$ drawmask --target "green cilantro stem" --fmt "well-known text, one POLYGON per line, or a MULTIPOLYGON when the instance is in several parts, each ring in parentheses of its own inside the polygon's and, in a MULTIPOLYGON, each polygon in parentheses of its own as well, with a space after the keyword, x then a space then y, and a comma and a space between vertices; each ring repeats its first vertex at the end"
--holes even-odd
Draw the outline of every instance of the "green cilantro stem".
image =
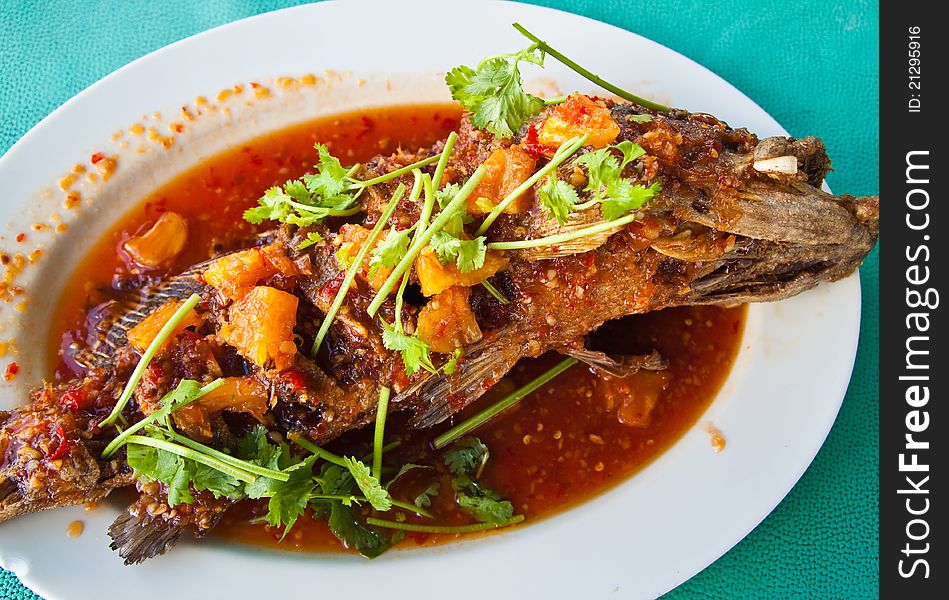
MULTIPOLYGON (((382 448, 382 452, 385 453, 401 445, 401 440, 396 440, 384 445, 382 448)), ((370 454, 360 458, 361 462, 365 462, 372 459, 372 455, 370 454)))
POLYGON ((553 98, 545 99, 544 102, 545 106, 550 106, 562 103, 566 100, 568 96, 561 96, 553 98))
POLYGON ((383 183, 399 177, 410 172, 415 169, 419 169, 434 163, 440 159, 440 155, 435 155, 393 171, 365 181, 354 180, 353 189, 361 188, 365 188, 383 183))
POLYGON ((415 239, 406 254, 393 270, 378 292, 366 311, 373 318, 383 303, 404 273, 408 271, 423 248, 437 232, 441 230, 454 215, 457 210, 465 203, 468 197, 484 176, 486 169, 482 163, 475 171, 450 202, 439 214, 428 228, 415 239))
POLYGON ((285 482, 289 480, 289 474, 261 466, 248 461, 242 460, 228 454, 219 451, 172 431, 162 430, 161 433, 169 437, 176 442, 195 451, 200 452, 208 456, 221 462, 250 473, 285 482))
POLYGON ((452 131, 446 140, 445 145, 441 154, 433 176, 432 177, 432 185, 433 189, 439 189, 448 161, 453 150, 453 147, 458 137, 456 132, 452 131))
POLYGON ((549 174, 581 147, 589 138, 589 134, 581 137, 575 137, 561 145, 548 163, 511 192, 492 209, 476 232, 476 237, 483 235, 503 211, 517 198, 539 180, 549 174))
POLYGON ((608 82, 570 59, 530 32, 518 23, 512 23, 515 29, 533 42, 543 52, 551 56, 569 68, 590 81, 622 98, 651 109, 664 112, 671 109, 667 106, 639 97, 608 82))
POLYGON ((383 453, 382 449, 390 390, 388 387, 383 386, 380 390, 374 430, 374 439, 372 465, 372 474, 377 479, 381 479, 382 461, 383 453))
POLYGON ((402 523, 369 517, 367 523, 374 526, 405 531, 421 533, 442 534, 459 534, 477 532, 506 527, 522 522, 524 519, 524 515, 517 515, 508 520, 500 523, 482 523, 458 526, 448 526, 426 525, 407 523, 402 523))
MULTIPOLYGON (((102 453, 102 458, 108 458, 112 455, 136 432, 155 421, 155 415, 159 413, 156 411, 134 424, 124 431, 105 447, 102 453)), ((194 397, 189 400, 178 405, 176 409, 191 403, 217 388, 225 382, 221 377, 202 387, 194 397)))
POLYGON ((343 458, 316 445, 298 434, 290 434, 289 439, 312 454, 316 455, 321 459, 341 467, 348 469, 349 465, 343 458))
POLYGON ((440 449, 450 444, 472 430, 480 426, 558 376, 572 366, 578 362, 576 358, 568 357, 533 380, 435 438, 432 443, 435 449, 440 449))
POLYGON ((323 320, 311 348, 311 356, 315 357, 350 288, 362 263, 366 256, 373 248, 381 233, 405 192, 405 186, 400 183, 388 205, 357 254, 347 271, 341 286, 323 320))
POLYGON ((256 482, 256 476, 243 470, 186 447, 159 439, 136 435, 129 438, 126 443, 147 446, 166 451, 204 465, 233 477, 246 483, 252 483, 256 482))
POLYGON ((487 280, 481 281, 481 284, 489 293, 503 305, 506 305, 510 304, 510 300, 508 299, 487 280))
MULTIPOLYGON (((412 195, 412 203, 418 200, 419 192, 424 189, 426 194, 419 220, 411 227, 415 229, 412 242, 416 241, 426 227, 432 210, 433 202, 431 190, 426 188, 427 184, 430 189, 430 177, 426 174, 423 176, 419 170, 413 171, 416 175, 412 195)), ((402 309, 404 292, 409 280, 409 273, 407 272, 402 278, 399 289, 396 296, 395 315, 395 327, 398 332, 402 333, 402 309)))
POLYGON ((146 349, 132 374, 115 406, 107 418, 99 423, 100 428, 111 425, 120 417, 122 412, 129 401, 136 387, 150 363, 166 341, 190 311, 196 306, 200 299, 199 294, 192 294, 175 312, 160 330, 146 349))
MULTIPOLYGON (((330 500, 364 502, 369 502, 368 498, 361 496, 337 495, 314 494, 310 496, 310 500, 330 500)), ((434 515, 428 511, 412 504, 392 499, 391 500, 392 505, 405 510, 410 511, 427 518, 434 519, 434 515)))
POLYGON ((347 209, 331 209, 304 204, 290 200, 286 203, 305 212, 324 214, 327 216, 344 217, 354 215, 362 211, 361 207, 357 206, 347 209))
POLYGON ((565 233, 535 239, 510 241, 492 242, 487 244, 488 249, 499 250, 515 250, 556 245, 608 231, 614 228, 623 226, 633 222, 637 218, 633 213, 622 217, 565 233))
POLYGON ((434 515, 430 512, 413 504, 408 503, 392 499, 391 502, 393 506, 407 510, 415 513, 419 515, 431 519, 435 519, 434 515))

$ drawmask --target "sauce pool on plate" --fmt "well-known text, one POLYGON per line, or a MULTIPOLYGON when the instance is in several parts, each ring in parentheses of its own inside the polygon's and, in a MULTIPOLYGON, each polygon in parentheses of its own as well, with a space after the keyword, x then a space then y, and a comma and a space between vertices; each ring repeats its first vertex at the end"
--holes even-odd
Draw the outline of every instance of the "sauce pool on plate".
MULTIPOLYGON (((605 324, 593 337, 598 349, 623 354, 645 354, 657 349, 670 364, 663 372, 642 371, 627 379, 611 379, 593 373, 585 365, 576 365, 473 433, 489 447, 491 456, 481 480, 513 503, 515 511, 530 522, 573 506, 620 483, 668 448, 700 418, 726 378, 740 345, 745 308, 683 307, 626 318, 605 324)), ((430 145, 458 127, 460 109, 451 105, 422 105, 374 109, 323 118, 259 137, 198 164, 150 195, 94 246, 67 286, 55 319, 49 351, 56 357, 56 379, 68 379, 81 369, 70 356, 75 340, 82 339, 96 314, 88 309, 108 299, 119 283, 142 276, 125 252, 125 241, 148 230, 166 211, 180 214, 188 224, 188 243, 168 272, 205 260, 212 249, 224 249, 260 230, 242 219, 243 210, 255 205, 264 190, 310 171, 315 158, 313 143, 319 141, 345 163, 362 162, 378 154, 430 145)), ((267 510, 258 502, 247 502, 227 513, 214 534, 233 540, 265 545, 278 545, 282 532, 254 520, 267 510)), ((429 430, 408 433, 393 453, 406 462, 434 465, 442 489, 450 491, 450 477, 429 441, 452 425, 449 421, 429 430)), ((455 424, 551 367, 559 357, 550 355, 522 362, 480 400, 455 417, 455 424)), ((302 518, 279 548, 333 552, 342 548, 323 521, 302 518)), ((327 448, 341 454, 364 454, 371 446, 371 431, 349 432, 327 448)), ((413 499, 431 483, 431 470, 423 478, 411 472, 392 487, 393 496, 413 499)), ((468 520, 455 506, 451 492, 435 495, 431 509, 446 523, 462 523, 468 520)), ((407 533, 402 546, 439 543, 456 539, 457 535, 407 533)), ((405 417, 397 413, 390 418, 386 432, 405 431, 405 417)), ((424 522, 413 515, 404 515, 409 522, 424 522)))

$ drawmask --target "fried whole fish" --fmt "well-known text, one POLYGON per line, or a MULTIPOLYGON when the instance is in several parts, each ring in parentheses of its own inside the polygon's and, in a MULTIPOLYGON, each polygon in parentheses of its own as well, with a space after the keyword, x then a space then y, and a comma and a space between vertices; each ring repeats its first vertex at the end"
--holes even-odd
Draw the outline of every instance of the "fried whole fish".
MULTIPOLYGON (((335 253, 347 239, 346 225, 374 226, 397 183, 411 184, 411 176, 371 189, 362 200, 365 215, 359 223, 303 229, 286 226, 247 241, 245 246, 268 256, 274 267, 252 283, 292 297, 295 345, 286 364, 256 362, 233 334, 232 313, 244 304, 212 284, 207 274, 212 261, 196 265, 175 276, 134 289, 97 308, 86 343, 73 358, 89 370, 84 379, 38 390, 27 407, 0 415, 0 521, 44 509, 96 500, 134 480, 121 455, 105 461, 100 451, 116 432, 98 425, 102 412, 112 408, 139 355, 128 346, 129 332, 166 303, 199 292, 203 299, 197 321, 160 352, 124 414, 134 423, 185 376, 205 383, 219 377, 239 379, 265 401, 266 411, 242 409, 280 435, 300 434, 320 444, 374 420, 380 384, 396 392, 389 410, 410 410, 414 427, 433 426, 477 399, 522 359, 557 350, 616 376, 665 366, 658 354, 618 359, 585 347, 585 337, 612 318, 694 303, 726 305, 782 299, 853 273, 875 244, 878 233, 878 197, 831 196, 819 189, 831 165, 820 139, 758 138, 745 130, 731 128, 710 115, 674 110, 660 114, 637 105, 598 101, 618 128, 614 140, 638 143, 646 153, 624 173, 640 182, 661 184, 661 192, 638 212, 635 222, 561 245, 507 251, 492 282, 510 302, 503 303, 479 285, 463 293, 477 325, 479 340, 466 344, 453 373, 407 372, 399 354, 386 348, 378 318, 395 321, 396 302, 388 298, 374 318, 366 311, 377 290, 366 276, 355 279, 316 358, 304 357, 345 276, 335 253), (315 230, 326 242, 298 250, 315 230)), ((162 484, 138 482, 141 496, 112 527, 113 547, 129 562, 138 562, 168 550, 186 529, 202 535, 212 527, 231 504, 199 493, 192 504, 176 508, 165 503, 162 484)), ((536 140, 546 115, 541 115, 512 140, 500 140, 463 122, 455 149, 444 173, 446 182, 461 182, 499 150, 522 147, 540 167, 551 155, 536 140)), ((589 216, 574 213, 562 224, 537 204, 535 186, 521 210, 501 216, 487 232, 488 242, 537 239, 587 226, 589 216)), ((200 434, 226 448, 234 436, 234 421, 219 410, 198 416, 200 434)), ((361 173, 368 179, 442 151, 441 143, 432 148, 373 159, 361 173)), ((408 332, 415 331, 427 300, 415 289, 416 275, 400 316, 408 332)), ((418 219, 420 203, 402 202, 389 220, 390 227, 405 229, 418 219)), ((585 183, 578 159, 589 147, 558 167, 558 177, 579 187, 585 183)))

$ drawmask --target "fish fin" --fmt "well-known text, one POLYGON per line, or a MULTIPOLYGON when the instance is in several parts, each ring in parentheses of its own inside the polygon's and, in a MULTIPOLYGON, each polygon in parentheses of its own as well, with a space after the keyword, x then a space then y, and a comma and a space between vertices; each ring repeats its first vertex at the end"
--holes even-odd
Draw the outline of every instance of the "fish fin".
POLYGON ((93 330, 89 332, 90 345, 75 355, 76 362, 87 368, 111 364, 120 348, 128 345, 127 336, 128 332, 159 307, 170 301, 183 299, 202 290, 205 286, 197 276, 206 267, 205 263, 201 263, 180 274, 160 281, 153 285, 146 285, 123 294, 120 298, 111 300, 96 309, 102 317, 95 322, 93 330))
POLYGON ((504 376, 525 353, 521 344, 507 337, 500 337, 489 341, 483 340, 471 346, 462 358, 453 374, 447 375, 443 373, 433 376, 418 389, 417 403, 421 408, 410 421, 410 425, 415 428, 426 428, 439 423, 478 398, 504 376))
POLYGON ((108 530, 112 541, 110 548, 116 551, 123 558, 126 565, 139 564, 145 560, 165 553, 177 543, 183 531, 183 527, 172 525, 160 518, 144 517, 140 515, 133 515, 130 511, 126 511, 115 520, 108 530))
MULTIPOLYGON (((4 479, 0 484, 0 507, 1 507, 5 504, 11 504, 14 502, 8 502, 8 498, 12 499, 14 494, 16 494, 16 498, 19 498, 19 492, 15 483, 10 479, 4 479)), ((0 515, 2 513, 2 508, 0 508, 0 515)), ((1 517, 0 521, 2 521, 1 517)))
MULTIPOLYGON (((74 358, 81 365, 86 368, 111 364, 119 349, 127 345, 127 333, 156 309, 169 301, 185 299, 193 293, 198 293, 205 287, 199 276, 204 272, 211 263, 232 252, 223 252, 205 261, 191 266, 186 270, 176 275, 158 280, 149 281, 139 287, 127 291, 100 307, 101 318, 97 319, 93 330, 89 332, 88 337, 93 340, 89 347, 78 352, 74 358)), ((271 243, 279 236, 279 230, 270 230, 256 235, 247 240, 251 246, 255 247, 271 243)), ((241 246, 239 251, 247 248, 241 246)))
POLYGON ((657 351, 644 355, 626 355, 614 357, 603 352, 580 348, 565 348, 558 351, 562 354, 573 357, 591 367, 600 373, 620 378, 628 377, 642 370, 659 371, 668 368, 668 362, 657 351))

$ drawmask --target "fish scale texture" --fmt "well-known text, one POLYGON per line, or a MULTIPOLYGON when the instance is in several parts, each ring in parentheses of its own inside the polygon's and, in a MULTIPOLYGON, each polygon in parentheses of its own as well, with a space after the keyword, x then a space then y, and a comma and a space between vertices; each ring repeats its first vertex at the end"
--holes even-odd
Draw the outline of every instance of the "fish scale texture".
MULTIPOLYGON (((879 3, 870 0, 780 2, 769 0, 666 0, 660 4, 631 0, 545 0, 536 3, 577 13, 628 29, 679 51, 721 75, 751 97, 795 135, 818 134, 825 140, 837 170, 827 180, 833 189, 855 194, 879 193, 878 68, 879 3)), ((819 455, 794 489, 759 527, 717 562, 667 596, 671 598, 866 598, 878 596, 878 337, 878 250, 874 250, 861 270, 863 290, 863 320, 855 373, 838 419, 819 455)), ((0 153, 6 150, 38 121, 77 92, 117 68, 164 45, 226 22, 295 4, 291 2, 238 0, 95 1, 1 0, 0 5, 0 153)), ((0 570, 0 599, 36 599, 10 572, 0 570)), ((450 10, 476 10, 471 5, 450 10)))

